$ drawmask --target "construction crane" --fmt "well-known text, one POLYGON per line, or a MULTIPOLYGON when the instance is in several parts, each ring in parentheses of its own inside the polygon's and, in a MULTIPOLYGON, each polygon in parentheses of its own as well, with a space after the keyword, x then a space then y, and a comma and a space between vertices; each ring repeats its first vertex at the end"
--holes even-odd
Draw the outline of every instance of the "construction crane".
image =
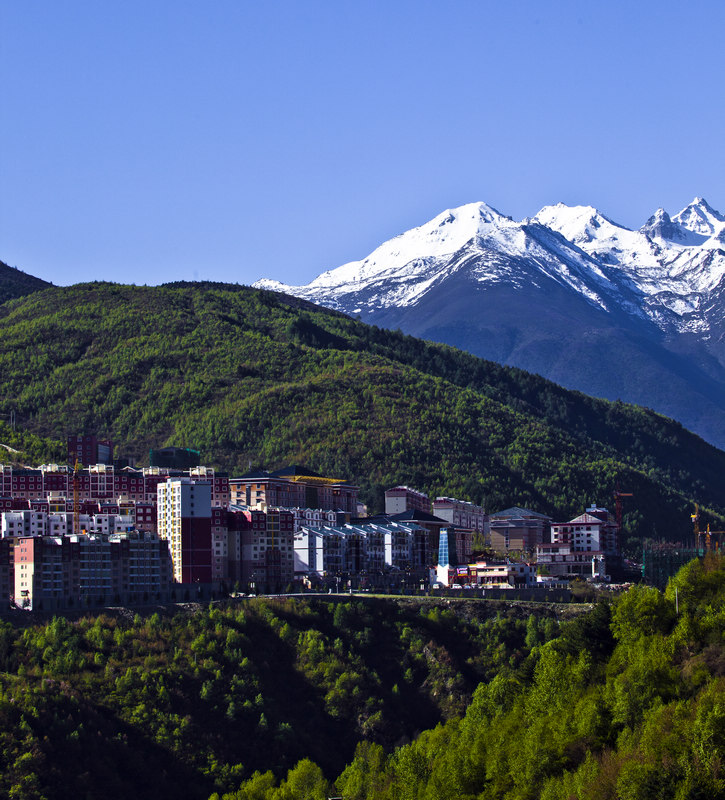
POLYGON ((695 541, 695 547, 699 549, 700 543, 700 536, 701 534, 699 526, 699 506, 696 502, 695 507, 695 513, 690 515, 691 519, 693 523, 693 529, 695 541))
POLYGON ((710 524, 708 523, 705 533, 705 541, 707 550, 712 550, 712 537, 717 535, 718 539, 715 544, 715 549, 720 549, 720 538, 725 534, 725 530, 710 530, 710 524))
POLYGON ((77 535, 80 533, 80 518, 79 495, 79 472, 81 471, 82 465, 78 459, 76 459, 73 469, 73 533, 77 535))
MULTIPOLYGON (((704 535, 705 547, 706 550, 712 550, 712 537, 716 536, 719 537, 725 535, 725 530, 711 530, 709 522, 704 532, 700 530, 699 519, 699 505, 695 503, 695 513, 690 515, 692 521, 696 547, 700 548, 701 539, 704 535)), ((719 540, 716 544, 716 549, 719 549, 719 540)))

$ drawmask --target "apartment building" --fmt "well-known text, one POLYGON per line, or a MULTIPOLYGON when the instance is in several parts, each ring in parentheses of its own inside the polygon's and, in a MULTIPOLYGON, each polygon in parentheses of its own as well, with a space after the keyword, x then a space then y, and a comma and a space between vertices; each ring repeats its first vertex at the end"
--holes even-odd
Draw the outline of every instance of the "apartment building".
POLYGON ((171 579, 171 562, 167 543, 155 535, 144 532, 129 533, 31 537, 18 539, 13 550, 14 582, 14 598, 16 605, 27 608, 44 609, 81 608, 116 603, 134 603, 168 596, 171 579))
POLYGON ((209 467, 195 467, 185 470, 177 470, 159 467, 149 467, 138 469, 127 467, 117 469, 111 464, 86 464, 77 472, 65 465, 45 464, 35 469, 19 468, 8 465, 0 465, 0 496, 33 501, 42 501, 50 498, 71 500, 77 495, 80 502, 114 502, 122 501, 155 505, 157 497, 157 486, 171 477, 187 477, 209 481, 212 488, 211 501, 213 506, 227 506, 230 501, 229 478, 227 473, 216 471, 209 467))
POLYGON ((234 545, 238 552, 238 560, 235 568, 240 582, 251 589, 258 590, 279 590, 291 582, 294 576, 294 537, 295 521, 294 514, 288 509, 269 508, 265 511, 232 505, 228 512, 230 537, 236 540, 234 545))
POLYGON ((174 581, 181 583, 207 583, 212 581, 212 541, 211 486, 209 481, 198 481, 187 477, 179 478, 168 477, 166 481, 158 484, 157 517, 158 535, 168 542, 172 558, 174 581))
POLYGON ((566 580, 577 578, 585 579, 589 578, 603 580, 608 580, 606 554, 600 551, 575 550, 572 545, 559 543, 539 544, 536 549, 536 561, 539 574, 544 577, 551 577, 566 580))
POLYGON ((619 552, 618 537, 618 528, 615 520, 606 508, 592 506, 586 509, 585 513, 567 522, 561 523, 553 523, 551 527, 552 534, 551 539, 552 544, 569 545, 573 551, 595 552, 600 551, 610 556, 614 556, 619 552))
POLYGON ((480 534, 487 538, 489 534, 489 519, 484 509, 470 502, 448 497, 438 497, 434 500, 432 513, 437 517, 444 520, 450 525, 470 530, 480 534))
POLYGON ((100 439, 93 435, 68 436, 67 443, 68 463, 75 464, 76 460, 82 464, 112 464, 113 460, 114 446, 112 440, 100 439))
POLYGON ((384 525, 378 524, 349 524, 342 526, 303 527, 294 534, 294 569, 296 577, 311 576, 319 578, 342 573, 376 573, 391 569, 399 571, 424 571, 430 558, 428 551, 428 532, 420 526, 412 524, 389 523, 384 525))
POLYGON ((431 513, 431 501, 427 494, 404 485, 398 485, 385 491, 385 513, 391 515, 403 513, 407 511, 418 510, 427 513, 431 513))

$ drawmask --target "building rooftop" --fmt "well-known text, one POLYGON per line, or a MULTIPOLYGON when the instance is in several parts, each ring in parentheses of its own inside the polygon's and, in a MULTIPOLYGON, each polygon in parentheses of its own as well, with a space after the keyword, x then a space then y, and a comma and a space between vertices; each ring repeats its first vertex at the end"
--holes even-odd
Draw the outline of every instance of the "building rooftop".
POLYGON ((527 518, 535 518, 545 520, 551 520, 552 518, 544 514, 520 507, 513 507, 500 511, 490 515, 492 519, 495 518, 512 518, 516 517, 527 518))

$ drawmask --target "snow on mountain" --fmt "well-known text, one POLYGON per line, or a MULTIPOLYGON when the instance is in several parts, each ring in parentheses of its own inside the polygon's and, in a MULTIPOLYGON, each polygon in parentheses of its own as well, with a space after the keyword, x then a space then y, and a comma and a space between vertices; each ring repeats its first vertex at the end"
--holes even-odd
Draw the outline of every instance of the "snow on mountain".
POLYGON ((704 198, 696 197, 694 201, 673 218, 673 221, 685 229, 701 236, 705 239, 716 236, 725 229, 725 217, 710 207, 704 198))
POLYGON ((484 236, 492 228, 501 228, 513 223, 487 204, 481 202, 468 204, 452 210, 446 210, 424 225, 410 230, 384 243, 363 260, 348 263, 323 273, 306 286, 292 287, 269 280, 255 282, 256 287, 283 291, 310 299, 325 296, 333 303, 337 294, 348 294, 367 289, 382 280, 390 282, 392 291, 390 301, 409 303, 433 281, 441 260, 449 259, 466 244, 478 236, 484 236), (422 283, 417 289, 401 294, 392 287, 422 278, 422 283))
POLYGON ((331 307, 354 313, 361 310, 411 306, 453 274, 464 272, 470 280, 478 284, 506 283, 514 288, 530 282, 532 271, 569 286, 597 306, 607 308, 607 298, 615 289, 608 277, 588 255, 535 222, 518 223, 481 201, 444 211, 426 224, 406 232, 384 243, 363 260, 349 263, 323 273, 306 286, 288 286, 268 279, 255 282, 256 287, 282 291, 331 307))
POLYGON ((694 317, 708 295, 722 282, 725 275, 725 254, 723 247, 725 236, 725 218, 710 207, 704 199, 697 198, 672 218, 661 208, 637 231, 632 231, 611 221, 591 207, 568 207, 560 204, 543 208, 534 219, 560 233, 602 264, 609 264, 621 270, 622 279, 628 279, 643 294, 646 313, 660 325, 673 325, 682 330, 705 330, 708 326, 705 319, 694 317))
POLYGON ((288 286, 272 280, 257 281, 256 287, 283 291, 351 314, 414 306, 456 274, 476 285, 538 286, 541 279, 549 279, 570 288, 593 305, 605 310, 621 309, 635 316, 646 316, 662 328, 707 332, 710 326, 707 315, 699 312, 707 306, 708 297, 725 279, 725 218, 700 197, 672 218, 661 208, 639 230, 633 231, 615 223, 592 206, 567 206, 561 203, 543 208, 534 218, 517 222, 481 201, 446 210, 428 222, 387 241, 363 259, 322 273, 307 286, 288 286))

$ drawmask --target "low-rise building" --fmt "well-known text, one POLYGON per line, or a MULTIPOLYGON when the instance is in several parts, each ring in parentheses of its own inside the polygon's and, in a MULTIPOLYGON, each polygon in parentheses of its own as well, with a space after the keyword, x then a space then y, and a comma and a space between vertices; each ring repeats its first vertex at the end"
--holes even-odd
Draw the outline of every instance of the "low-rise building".
POLYGON ((528 562, 514 562, 507 560, 503 561, 479 561, 469 566, 471 582, 481 588, 497 588, 512 589, 529 587, 536 584, 536 565, 528 562))

